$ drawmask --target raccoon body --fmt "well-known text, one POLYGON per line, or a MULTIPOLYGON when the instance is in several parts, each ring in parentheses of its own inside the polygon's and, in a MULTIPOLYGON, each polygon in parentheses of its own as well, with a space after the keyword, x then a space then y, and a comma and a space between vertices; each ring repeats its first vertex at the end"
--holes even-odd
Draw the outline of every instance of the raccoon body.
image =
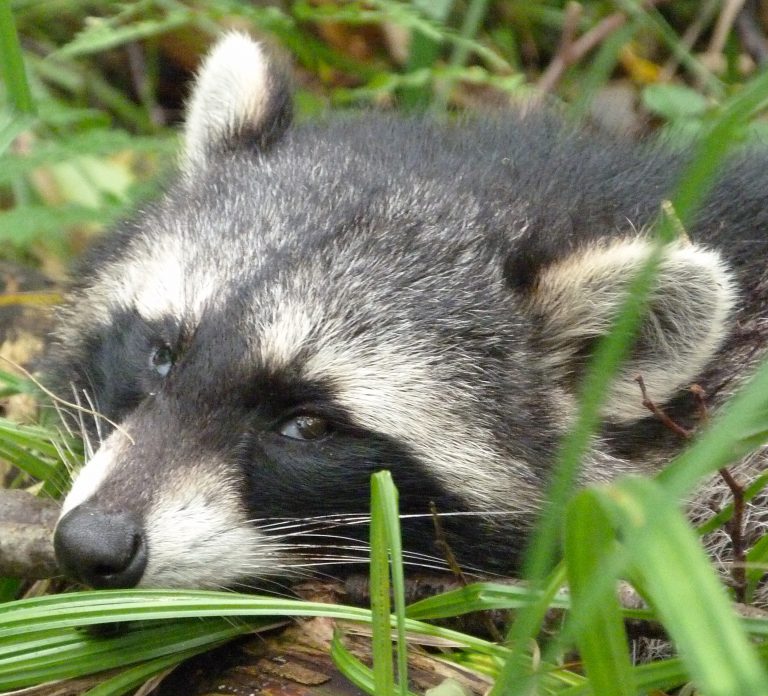
MULTIPOLYGON (((232 33, 216 47, 202 68, 189 106, 180 176, 159 199, 122 224, 90 254, 61 314, 53 360, 57 378, 103 415, 92 423, 100 442, 66 500, 55 538, 58 560, 68 573, 92 586, 241 587, 266 579, 321 570, 343 572, 365 555, 369 476, 389 468, 399 488, 405 546, 416 564, 437 564, 429 502, 443 515, 446 536, 462 563, 489 571, 511 572, 539 508, 559 440, 572 422, 580 375, 593 344, 611 325, 629 281, 649 256, 653 223, 678 180, 685 157, 571 132, 546 115, 444 125, 372 115, 290 127, 290 95, 284 79, 249 38, 232 33)), ((603 425, 583 466, 583 482, 606 480, 628 471, 650 471, 681 444, 644 409, 634 376, 642 373, 651 397, 686 425, 693 425, 695 406, 686 388, 700 382, 716 407, 762 355, 768 328, 766 157, 743 157, 729 163, 685 238, 667 247, 638 344, 607 398, 603 425)))

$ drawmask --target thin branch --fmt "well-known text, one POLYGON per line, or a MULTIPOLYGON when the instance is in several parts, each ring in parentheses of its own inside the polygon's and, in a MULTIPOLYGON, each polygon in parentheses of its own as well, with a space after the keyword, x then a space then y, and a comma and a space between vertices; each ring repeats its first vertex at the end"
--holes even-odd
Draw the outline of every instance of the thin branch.
POLYGON ((748 0, 735 20, 736 30, 743 46, 750 56, 754 59, 758 66, 763 67, 768 64, 768 41, 762 29, 756 16, 759 10, 756 0, 748 0))
MULTIPOLYGON (((470 584, 462 570, 445 534, 435 503, 431 500, 429 505, 435 531, 436 543, 442 552, 448 566, 452 573, 459 581, 464 588, 470 584)), ((484 625, 490 636, 496 641, 501 643, 504 639, 502 635, 488 614, 484 612, 483 617, 484 625)))
POLYGON ((37 497, 25 491, 0 489, 0 577, 12 577, 32 579, 48 578, 60 574, 55 559, 52 540, 54 528, 60 512, 59 504, 53 500, 37 497))
MULTIPOLYGON (((745 486, 738 482, 727 468, 719 468, 719 474, 730 490, 733 498, 733 514, 726 524, 726 529, 731 540, 733 560, 731 571, 732 584, 737 600, 742 603, 746 602, 747 580, 746 576, 747 560, 747 551, 744 531, 745 509, 745 486)), ((709 422, 709 412, 706 402, 706 395, 702 387, 694 384, 691 389, 695 399, 700 421, 705 427, 709 422)))
MULTIPOLYGON (((694 45, 704 31, 709 25, 720 4, 720 0, 708 0, 699 10, 696 17, 683 34, 680 44, 685 48, 687 52, 691 51, 694 45)), ((677 52, 669 58, 663 67, 659 75, 659 82, 666 82, 671 79, 680 63, 680 57, 677 52)))
POLYGON ((672 419, 648 397, 646 387, 643 379, 641 375, 636 375, 635 380, 640 388, 642 396, 642 404, 663 424, 670 430, 684 439, 690 439, 693 435, 693 431, 687 429, 678 424, 672 419))
POLYGON ((707 53, 713 55, 722 55, 727 39, 736 18, 744 4, 745 0, 725 0, 714 29, 710 43, 707 49, 707 53))
POLYGON ((576 59, 572 57, 573 46, 576 36, 578 25, 583 9, 580 3, 571 1, 566 5, 565 13, 559 45, 556 53, 538 82, 538 88, 543 93, 551 92, 568 66, 576 59))
MULTIPOLYGON (((745 500, 745 487, 738 482, 726 468, 720 468, 719 474, 730 490, 733 497, 733 515, 726 525, 726 530, 731 540, 732 552, 731 580, 737 601, 744 603, 746 599, 746 546, 744 532, 745 500)), ((667 428, 685 440, 689 440, 695 432, 685 428, 671 418, 649 398, 642 375, 637 375, 635 379, 640 387, 643 405, 667 428)), ((709 421, 709 413, 706 402, 706 394, 701 386, 694 384, 690 389, 695 401, 700 423, 706 425, 709 421)))
MULTIPOLYGON (((623 12, 616 12, 606 17, 578 38, 574 38, 575 30, 581 11, 581 6, 577 3, 571 1, 566 8, 566 13, 559 48, 539 80, 537 86, 540 94, 535 101, 541 99, 543 95, 552 91, 560 80, 566 69, 580 60, 628 21, 628 15, 623 12)), ((642 7, 647 8, 660 4, 666 0, 647 0, 642 7)))

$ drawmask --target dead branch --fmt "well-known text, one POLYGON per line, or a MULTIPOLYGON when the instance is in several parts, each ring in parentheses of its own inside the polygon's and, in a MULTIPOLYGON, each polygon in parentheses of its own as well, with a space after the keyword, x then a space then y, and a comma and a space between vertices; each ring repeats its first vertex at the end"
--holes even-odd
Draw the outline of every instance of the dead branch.
POLYGON ((582 11, 582 6, 576 2, 569 2, 566 7, 561 36, 557 52, 538 81, 538 87, 542 94, 552 91, 567 67, 573 63, 577 58, 573 57, 573 48, 578 24, 582 11))
POLYGON ((666 427, 679 436, 684 439, 689 439, 693 436, 693 431, 687 429, 677 423, 672 419, 659 407, 649 398, 644 381, 641 375, 636 375, 635 380, 640 388, 642 396, 642 404, 666 427))
MULTIPOLYGON (((730 490, 733 498, 733 514, 726 524, 725 528, 731 540, 733 561, 731 571, 731 578, 737 601, 744 603, 746 599, 747 580, 746 576, 747 560, 747 551, 744 530, 745 508, 745 486, 738 482, 727 468, 720 468, 719 474, 730 490)), ((706 395, 703 389, 698 385, 692 385, 691 390, 695 399, 700 422, 706 426, 709 421, 709 412, 706 401, 706 395)))
POLYGON ((720 55, 723 53, 728 36, 734 23, 744 4, 745 0, 725 0, 714 29, 709 45, 707 49, 707 53, 713 55, 720 55))
POLYGON ((52 500, 37 497, 25 491, 0 489, 0 577, 15 577, 33 579, 49 578, 59 573, 55 559, 52 541, 54 527, 59 514, 59 504, 52 500))
POLYGON ((754 59, 758 66, 763 67, 768 63, 768 40, 760 27, 757 17, 759 10, 756 0, 747 0, 735 20, 735 26, 742 44, 749 55, 754 59))
MULTIPOLYGON (((747 583, 746 576, 746 546, 744 534, 745 499, 745 487, 736 480, 727 468, 720 468, 719 474, 729 488, 733 497, 733 514, 725 527, 731 541, 732 551, 731 582, 738 602, 745 603, 747 583)), ((637 375, 635 379, 640 387, 643 405, 667 428, 682 438, 688 440, 693 436, 694 431, 685 428, 671 418, 649 398, 642 375, 637 375)), ((706 425, 710 419, 706 401, 706 394, 701 386, 694 384, 689 388, 695 400, 700 423, 706 425)))
MULTIPOLYGON (((433 501, 430 501, 430 510, 434 527, 437 547, 438 545, 452 573, 458 580, 462 586, 467 586, 469 583, 446 537, 438 512, 436 505, 433 501)), ((503 642, 503 637, 491 618, 487 613, 483 613, 483 620, 489 635, 497 642, 503 642)))
MULTIPOLYGON (((581 13, 581 7, 577 2, 572 2, 567 5, 560 43, 557 51, 538 81, 539 97, 534 101, 539 101, 543 95, 552 91, 558 83, 567 68, 576 63, 627 22, 628 18, 627 14, 623 12, 616 12, 606 17, 578 38, 574 38, 581 13)), ((648 0, 642 4, 644 8, 649 8, 665 1, 663 0, 648 0)))
MULTIPOLYGON (((709 25, 720 4, 720 0, 707 0, 707 2, 702 4, 694 20, 686 30, 681 39, 680 45, 689 53, 695 44, 709 25)), ((680 63, 680 52, 675 52, 664 65, 659 75, 659 82, 663 83, 667 82, 671 79, 680 63)))

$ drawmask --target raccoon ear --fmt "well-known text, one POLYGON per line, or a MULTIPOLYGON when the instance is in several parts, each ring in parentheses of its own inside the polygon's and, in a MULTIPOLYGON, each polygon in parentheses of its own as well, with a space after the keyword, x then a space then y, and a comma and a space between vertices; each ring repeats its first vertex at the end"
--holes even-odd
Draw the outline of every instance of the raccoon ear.
POLYGON ((216 154, 244 147, 267 148, 285 132, 291 120, 291 95, 286 74, 272 64, 260 45, 243 33, 231 32, 219 41, 205 59, 197 76, 187 109, 181 164, 183 170, 189 174, 204 168, 216 154))
MULTIPOLYGON (((635 377, 642 375, 652 399, 660 404, 691 383, 713 357, 727 334, 729 315, 737 302, 734 281, 718 253, 693 245, 686 240, 667 246, 649 300, 649 307, 630 357, 622 368, 608 396, 603 416, 614 421, 627 422, 648 416, 635 377)), ((579 372, 596 340, 609 330, 622 304, 628 284, 646 262, 651 251, 650 242, 642 239, 630 239, 608 244, 597 244, 586 250, 572 252, 569 256, 541 269, 524 291, 527 305, 539 324, 549 367, 564 381, 572 380, 579 372)))

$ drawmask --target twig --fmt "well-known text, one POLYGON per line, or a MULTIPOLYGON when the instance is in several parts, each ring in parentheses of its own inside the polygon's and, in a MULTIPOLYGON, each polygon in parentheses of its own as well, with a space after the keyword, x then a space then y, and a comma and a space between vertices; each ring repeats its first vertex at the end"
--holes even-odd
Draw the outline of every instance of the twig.
POLYGON ((648 397, 646 387, 643 379, 641 375, 636 375, 635 380, 640 388, 642 396, 642 404, 661 422, 669 429, 684 439, 690 439, 693 435, 693 431, 685 428, 677 423, 672 419, 648 397))
MULTIPOLYGON (((458 580, 464 588, 470 584, 463 572, 447 539, 439 517, 438 511, 434 501, 430 501, 429 505, 435 532, 435 540, 437 545, 442 552, 449 568, 451 572, 458 580)), ((504 641, 503 637, 491 619, 489 615, 484 614, 483 619, 485 627, 492 639, 500 643, 504 641)))
POLYGON ((735 25, 741 41, 745 49, 760 67, 764 67, 768 62, 768 40, 759 25, 756 16, 759 9, 755 0, 748 0, 736 18, 735 25))
POLYGON ((559 45, 555 55, 538 81, 538 87, 542 94, 552 91, 565 70, 576 58, 572 57, 573 46, 579 21, 582 13, 582 6, 577 2, 570 2, 566 5, 565 13, 559 45))
MULTIPOLYGON (((720 4, 720 0, 707 0, 709 1, 700 8, 696 17, 686 30, 681 38, 680 45, 690 52, 696 42, 700 37, 703 32, 709 25, 711 20, 720 4)), ((674 53, 664 65, 659 75, 659 82, 663 83, 669 81, 672 77, 680 63, 680 57, 679 53, 674 53)))
POLYGON ((709 44, 707 49, 707 53, 713 55, 722 55, 728 35, 738 14, 741 10, 745 0, 726 0, 724 2, 709 44))
MULTIPOLYGON (((731 539, 733 560, 731 572, 732 582, 737 601, 744 603, 746 599, 747 580, 746 575, 747 560, 744 533, 745 501, 745 486, 739 483, 727 468, 719 468, 719 474, 730 490, 733 498, 733 514, 726 524, 726 529, 731 539)), ((691 390, 695 399, 700 422, 705 425, 709 422, 709 413, 706 402, 706 395, 703 389, 698 385, 692 385, 691 390)))
MULTIPOLYGON (((719 474, 730 490, 733 497, 733 514, 731 518, 726 524, 726 530, 731 540, 733 560, 731 570, 732 585, 736 596, 737 601, 744 603, 746 599, 746 546, 743 534, 745 506, 745 487, 738 482, 726 468, 720 468, 719 474)), ((640 387, 643 405, 667 428, 682 438, 688 440, 693 436, 694 431, 683 427, 671 418, 649 398, 644 381, 641 375, 637 375, 635 379, 640 387)), ((709 414, 706 402, 706 394, 700 385, 694 384, 689 388, 695 400, 699 420, 703 424, 707 424, 709 420, 709 414)))
MULTIPOLYGON (((581 7, 578 3, 572 2, 567 5, 559 48, 539 80, 537 86, 540 94, 534 101, 541 99, 543 95, 552 91, 559 81, 567 68, 577 62, 627 22, 628 18, 627 14, 623 12, 616 12, 606 17, 578 38, 574 40, 575 30, 581 11, 581 7)), ((663 0, 647 0, 642 6, 651 7, 665 1, 663 0)))
POLYGON ((580 15, 581 6, 575 3, 568 3, 565 20, 559 49, 540 78, 537 87, 542 95, 551 92, 558 83, 566 69, 579 60, 607 37, 626 23, 628 17, 619 11, 605 18, 579 38, 575 40, 571 32, 574 28, 569 23, 569 19, 573 22, 574 16, 577 22, 578 17, 572 8, 576 6, 580 15))
POLYGON ((25 491, 0 489, 0 577, 14 577, 32 579, 49 578, 59 573, 55 559, 52 540, 53 532, 60 511, 59 504, 52 500, 37 497, 25 491))

